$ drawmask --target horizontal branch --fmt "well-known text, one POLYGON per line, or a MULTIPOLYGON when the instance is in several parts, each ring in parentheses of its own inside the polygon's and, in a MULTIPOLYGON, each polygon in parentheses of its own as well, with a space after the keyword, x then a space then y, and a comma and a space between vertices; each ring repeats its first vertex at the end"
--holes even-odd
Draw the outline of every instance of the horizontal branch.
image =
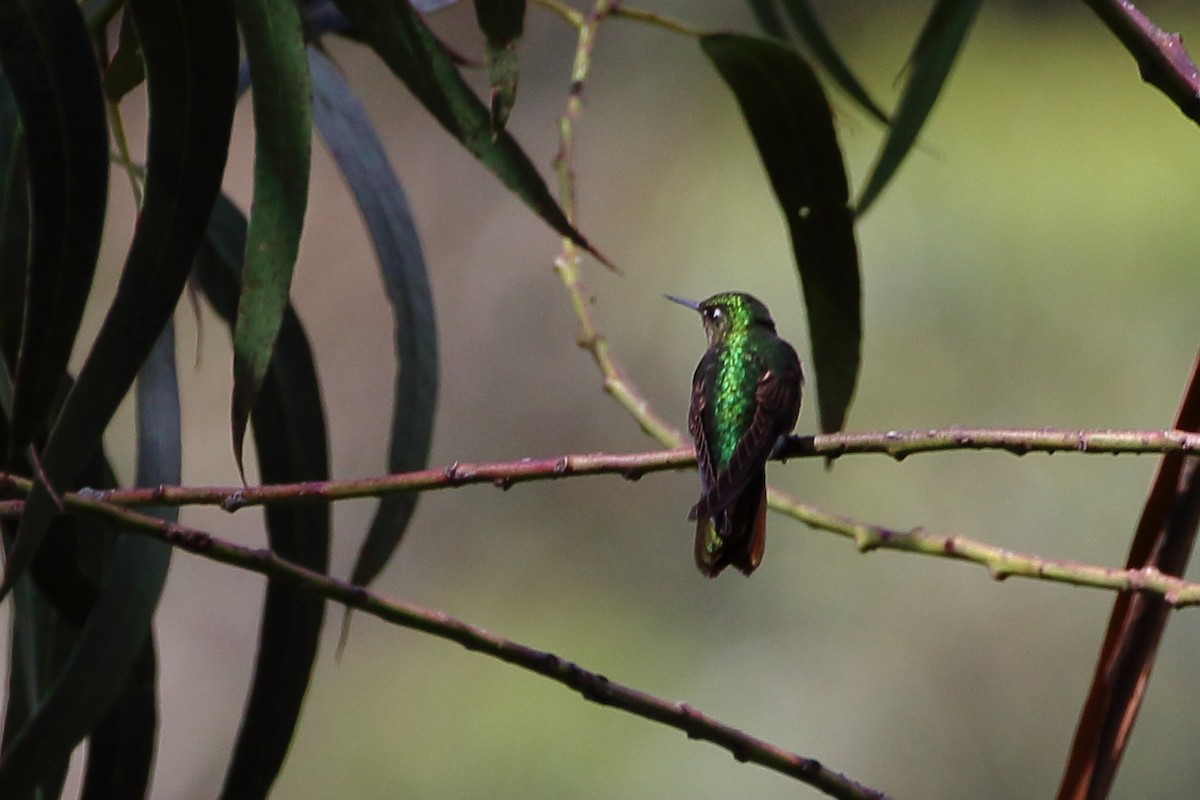
MULTIPOLYGON (((646 473, 692 466, 695 458, 690 450, 681 449, 622 455, 594 454, 482 464, 454 464, 449 467, 359 480, 270 485, 253 488, 163 486, 143 489, 83 490, 63 495, 66 504, 85 508, 148 505, 218 505, 230 511, 250 505, 311 500, 335 500, 376 496, 396 491, 431 490, 487 482, 506 489, 515 483, 582 475, 617 474, 632 480, 646 473)), ((771 508, 816 529, 851 539, 860 551, 893 550, 969 562, 985 567, 994 579, 1016 576, 1113 591, 1138 591, 1161 595, 1173 607, 1200 605, 1200 585, 1152 570, 1126 570, 1024 554, 962 536, 930 534, 923 529, 901 530, 833 514, 772 489, 769 495, 771 508)), ((1194 452, 1200 444, 1200 436, 1172 431, 1153 432, 1117 431, 1032 431, 963 429, 792 437, 783 451, 789 454, 797 447, 803 457, 880 451, 900 459, 910 453, 954 449, 998 449, 1017 453, 1065 450, 1094 453, 1133 453, 1194 452)), ((30 479, 0 472, 0 484, 25 495, 30 489, 30 479)), ((21 500, 0 501, 0 515, 19 516, 24 506, 21 500)))
POLYGON ((1016 429, 961 427, 865 433, 843 433, 812 436, 790 436, 778 455, 782 458, 805 457, 833 457, 863 453, 884 454, 899 460, 913 454, 959 450, 999 450, 1014 454, 1070 452, 1113 455, 1126 454, 1200 453, 1200 434, 1174 430, 1148 431, 1122 430, 1016 429))
MULTIPOLYGON (((366 478, 244 487, 218 486, 201 487, 163 486, 133 489, 79 490, 77 496, 123 506, 168 505, 217 505, 228 511, 279 502, 330 501, 376 497, 403 491, 428 491, 488 482, 504 490, 518 483, 612 473, 633 481, 655 472, 693 468, 696 461, 691 447, 629 454, 576 454, 485 463, 454 463, 446 467, 366 478)), ((1068 452, 1099 454, 1127 454, 1200 453, 1200 435, 1172 430, 1153 431, 952 428, 787 437, 776 458, 831 457, 870 453, 883 454, 899 460, 913 454, 959 450, 998 450, 1014 454, 1068 452)), ((0 487, 9 486, 23 494, 29 490, 29 479, 0 471, 0 487)), ((14 515, 17 507, 0 505, 0 514, 14 515)))
POLYGON ((889 800, 885 794, 862 785, 812 759, 804 757, 736 729, 682 703, 675 703, 612 681, 573 662, 478 628, 444 613, 388 599, 368 589, 311 570, 278 557, 268 549, 250 548, 215 537, 204 530, 168 523, 141 513, 74 494, 64 501, 75 509, 107 518, 124 530, 150 535, 173 546, 217 562, 258 573, 272 580, 284 581, 392 623, 442 638, 553 680, 580 694, 584 699, 665 724, 684 732, 689 738, 707 741, 727 750, 740 762, 751 762, 795 778, 834 797, 849 800, 889 800))

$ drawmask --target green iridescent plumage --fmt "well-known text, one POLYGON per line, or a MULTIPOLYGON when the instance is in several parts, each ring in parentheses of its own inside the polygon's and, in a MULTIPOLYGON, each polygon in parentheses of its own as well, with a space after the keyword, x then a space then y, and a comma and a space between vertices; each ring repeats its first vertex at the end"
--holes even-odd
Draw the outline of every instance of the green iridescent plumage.
POLYGON ((750 295, 734 292, 719 294, 698 303, 671 296, 667 298, 700 312, 708 340, 708 348, 695 371, 688 427, 695 441, 702 493, 689 517, 697 521, 695 556, 698 567, 707 577, 714 577, 730 563, 748 575, 760 564, 765 542, 765 465, 779 437, 792 431, 799 414, 803 378, 799 360, 792 346, 776 335, 774 323, 765 305, 750 295))

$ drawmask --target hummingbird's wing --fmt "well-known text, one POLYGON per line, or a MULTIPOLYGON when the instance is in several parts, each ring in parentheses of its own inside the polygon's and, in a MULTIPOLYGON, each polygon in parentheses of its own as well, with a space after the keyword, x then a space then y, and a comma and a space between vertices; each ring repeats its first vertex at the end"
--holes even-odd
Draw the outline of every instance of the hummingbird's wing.
MULTIPOLYGON (((739 496, 750 481, 760 474, 779 437, 794 428, 799 411, 801 384, 798 359, 793 370, 790 364, 781 365, 778 369, 766 369, 756 384, 754 413, 749 427, 738 443, 727 465, 706 481, 702 478, 702 494, 695 511, 697 517, 711 517, 730 506, 739 496)), ((703 420, 699 428, 704 429, 703 420)))
MULTIPOLYGON (((701 498, 705 497, 716 479, 714 461, 709 445, 709 438, 705 422, 708 412, 704 386, 710 385, 718 365, 716 356, 710 350, 702 358, 694 374, 692 392, 688 418, 688 430, 694 439, 701 487, 701 498)), ((697 506, 693 506, 688 518, 692 520, 697 519, 697 506)))

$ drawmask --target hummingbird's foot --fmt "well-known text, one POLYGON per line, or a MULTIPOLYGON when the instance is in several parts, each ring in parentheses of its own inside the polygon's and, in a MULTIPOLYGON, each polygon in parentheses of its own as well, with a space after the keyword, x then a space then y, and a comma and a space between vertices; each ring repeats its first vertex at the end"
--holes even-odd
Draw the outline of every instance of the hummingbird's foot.
POLYGON ((780 435, 776 440, 768 457, 768 460, 775 460, 784 449, 788 441, 789 435, 785 433, 780 435))

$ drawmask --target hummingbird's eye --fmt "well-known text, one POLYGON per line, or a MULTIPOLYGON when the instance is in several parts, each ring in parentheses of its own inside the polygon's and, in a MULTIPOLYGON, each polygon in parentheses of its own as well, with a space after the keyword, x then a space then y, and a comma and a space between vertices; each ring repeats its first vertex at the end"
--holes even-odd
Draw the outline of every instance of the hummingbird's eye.
POLYGON ((721 318, 722 313, 720 308, 712 308, 707 310, 707 316, 712 320, 716 320, 721 318))

